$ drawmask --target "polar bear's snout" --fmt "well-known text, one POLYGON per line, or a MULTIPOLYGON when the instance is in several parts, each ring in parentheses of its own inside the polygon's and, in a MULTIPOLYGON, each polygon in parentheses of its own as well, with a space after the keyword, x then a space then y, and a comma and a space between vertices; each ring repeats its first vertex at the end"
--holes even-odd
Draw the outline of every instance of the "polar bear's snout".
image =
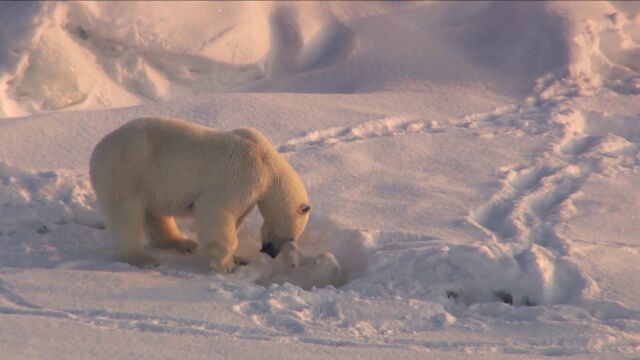
MULTIPOLYGON (((263 244, 261 250, 259 251, 268 255, 272 258, 276 258, 282 249, 280 247, 276 247, 273 242, 267 242, 263 244)), ((288 240, 284 242, 282 243, 284 244, 291 243, 294 241, 292 240, 288 240)))
POLYGON ((260 252, 265 253, 271 257, 272 258, 276 258, 280 251, 280 250, 276 248, 273 244, 274 243, 268 242, 270 243, 263 244, 261 249, 260 252))

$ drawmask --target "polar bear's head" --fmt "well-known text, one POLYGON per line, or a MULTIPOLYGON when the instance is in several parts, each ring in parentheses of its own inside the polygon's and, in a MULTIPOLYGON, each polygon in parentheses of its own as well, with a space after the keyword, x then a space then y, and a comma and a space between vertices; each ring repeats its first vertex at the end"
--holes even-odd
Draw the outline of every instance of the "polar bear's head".
POLYGON ((261 251, 274 258, 278 255, 283 245, 297 240, 304 230, 308 221, 311 208, 307 194, 302 181, 291 167, 287 166, 287 170, 277 176, 269 190, 257 204, 264 221, 261 230, 262 247, 261 251))

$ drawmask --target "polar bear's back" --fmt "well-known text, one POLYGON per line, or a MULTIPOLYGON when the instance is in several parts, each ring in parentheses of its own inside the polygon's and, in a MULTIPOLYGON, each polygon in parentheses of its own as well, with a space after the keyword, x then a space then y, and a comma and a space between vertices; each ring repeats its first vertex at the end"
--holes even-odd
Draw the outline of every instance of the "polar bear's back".
POLYGON ((141 118, 130 121, 107 135, 96 146, 91 156, 90 172, 91 180, 99 197, 117 201, 131 194, 141 193, 156 203, 146 204, 152 208, 173 209, 177 210, 187 205, 199 191, 205 188, 212 188, 228 189, 233 187, 262 185, 263 181, 270 177, 270 163, 280 156, 269 141, 258 130, 245 128, 228 131, 223 131, 202 126, 181 120, 161 118, 141 118), (254 169, 248 173, 241 169, 254 169))
POLYGON ((129 174, 128 178, 140 171, 152 171, 152 165, 158 165, 163 162, 150 163, 159 157, 165 157, 167 153, 171 152, 175 155, 179 155, 188 145, 193 146, 200 134, 205 131, 198 126, 184 123, 173 119, 153 118, 141 118, 130 121, 108 134, 97 144, 92 153, 90 165, 90 172, 93 177, 103 172, 114 176, 118 174, 129 174))

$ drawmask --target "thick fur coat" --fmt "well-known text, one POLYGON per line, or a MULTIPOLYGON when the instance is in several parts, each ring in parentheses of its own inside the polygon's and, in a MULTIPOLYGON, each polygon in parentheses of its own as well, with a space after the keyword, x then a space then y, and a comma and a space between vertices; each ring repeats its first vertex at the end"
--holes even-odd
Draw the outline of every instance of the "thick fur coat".
POLYGON ((100 208, 116 245, 120 259, 139 266, 155 266, 157 261, 144 253, 144 241, 145 235, 153 246, 177 249, 184 252, 193 252, 198 247, 209 255, 211 268, 222 273, 232 271, 235 265, 233 255, 237 247, 237 228, 256 203, 264 220, 261 232, 264 252, 275 258, 283 245, 298 238, 306 226, 310 209, 309 200, 303 184, 296 172, 260 131, 250 128, 222 131, 175 119, 157 118, 140 118, 129 122, 105 136, 96 146, 91 156, 90 175, 100 208), (179 215, 194 215, 198 242, 185 238, 179 231, 173 218, 179 215))

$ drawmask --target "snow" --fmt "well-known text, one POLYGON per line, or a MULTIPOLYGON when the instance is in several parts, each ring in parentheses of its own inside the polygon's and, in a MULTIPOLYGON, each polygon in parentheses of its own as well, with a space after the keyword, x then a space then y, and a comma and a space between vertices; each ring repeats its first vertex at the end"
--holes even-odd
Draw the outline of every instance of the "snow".
MULTIPOLYGON (((536 358, 545 357, 632 359, 640 352, 640 252, 637 185, 640 181, 640 6, 634 2, 155 2, 1 2, 0 6, 0 352, 13 358, 292 358, 536 358), (87 175, 90 151, 104 135, 132 118, 151 115, 171 116, 222 129, 250 126, 264 131, 304 179, 313 205, 311 220, 298 245, 274 260, 258 252, 260 216, 253 212, 240 230, 239 254, 250 262, 228 276, 209 273, 205 257, 151 249, 162 265, 147 271, 117 262, 87 175)), ((193 235, 192 219, 179 219, 182 230, 193 235)))

